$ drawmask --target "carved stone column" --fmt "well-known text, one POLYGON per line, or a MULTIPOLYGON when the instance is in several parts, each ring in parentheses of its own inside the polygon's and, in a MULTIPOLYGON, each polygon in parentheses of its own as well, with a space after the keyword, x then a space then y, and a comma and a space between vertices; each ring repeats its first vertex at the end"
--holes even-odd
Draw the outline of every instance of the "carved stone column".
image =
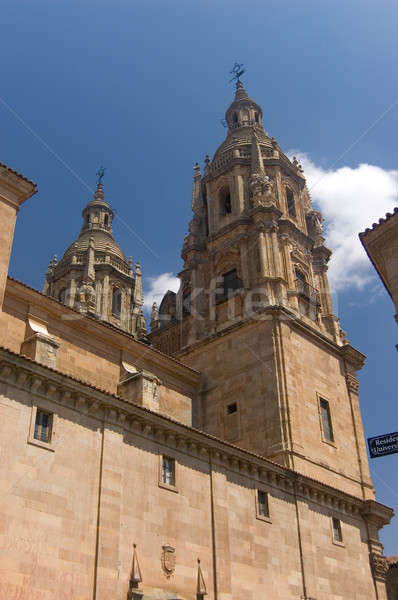
POLYGON ((259 279, 261 280, 265 278, 265 277, 269 277, 269 265, 267 253, 267 248, 265 236, 265 228, 262 224, 258 228, 258 243, 260 262, 260 275, 259 279))
POLYGON ((243 287, 247 289, 250 287, 250 280, 249 273, 248 258, 247 253, 248 255, 247 244, 247 236, 240 240, 240 257, 241 271, 243 287))
POLYGON ((107 319, 108 317, 109 305, 109 276, 107 273, 104 277, 103 283, 102 298, 102 305, 101 314, 103 319, 107 319))
POLYGON ((281 278, 281 270, 280 259, 279 246, 278 242, 277 233, 279 229, 276 223, 272 223, 270 227, 270 238, 272 250, 273 263, 274 271, 273 275, 276 277, 281 278))

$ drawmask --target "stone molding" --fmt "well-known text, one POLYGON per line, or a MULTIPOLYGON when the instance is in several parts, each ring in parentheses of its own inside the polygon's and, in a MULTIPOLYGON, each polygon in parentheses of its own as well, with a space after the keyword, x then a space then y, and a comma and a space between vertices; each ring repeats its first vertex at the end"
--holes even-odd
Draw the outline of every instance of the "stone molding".
POLYGON ((4 349, 0 349, 0 380, 27 392, 51 401, 56 406, 63 406, 96 419, 111 427, 119 427, 140 436, 149 438, 207 462, 211 469, 226 469, 291 494, 293 503, 296 497, 360 518, 370 519, 383 525, 387 523, 392 515, 392 510, 374 501, 365 501, 277 464, 269 460, 205 433, 158 414, 148 409, 131 403, 119 397, 84 383, 4 349))

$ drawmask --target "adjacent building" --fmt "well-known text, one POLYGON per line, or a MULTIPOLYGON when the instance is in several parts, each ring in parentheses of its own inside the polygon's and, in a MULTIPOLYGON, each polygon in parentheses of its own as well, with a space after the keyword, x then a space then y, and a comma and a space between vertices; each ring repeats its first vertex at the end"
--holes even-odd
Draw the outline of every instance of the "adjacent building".
MULTIPOLYGON (((398 208, 395 208, 393 213, 387 213, 385 218, 380 218, 378 223, 374 223, 372 227, 359 234, 360 239, 368 255, 393 302, 396 312, 398 312, 398 208)), ((398 321, 398 314, 394 317, 398 321)))

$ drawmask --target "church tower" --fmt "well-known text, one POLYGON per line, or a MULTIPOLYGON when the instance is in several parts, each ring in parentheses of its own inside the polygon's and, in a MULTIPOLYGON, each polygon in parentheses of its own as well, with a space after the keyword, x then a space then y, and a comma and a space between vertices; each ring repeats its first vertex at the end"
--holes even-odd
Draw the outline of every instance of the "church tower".
POLYGON ((56 299, 84 314, 89 314, 132 334, 138 339, 146 340, 145 320, 142 308, 143 304, 143 297, 140 266, 137 261, 134 275, 132 259, 127 262, 122 251, 113 238, 112 227, 114 212, 105 199, 102 183, 99 182, 93 198, 82 211, 83 225, 78 239, 70 245, 59 263, 55 255, 48 268, 43 293, 56 299))
POLYGON ((181 251, 185 266, 180 274, 181 284, 178 294, 167 293, 158 309, 154 306, 151 317, 151 341, 155 347, 204 373, 205 383, 196 411, 196 426, 211 434, 337 487, 342 486, 351 493, 373 498, 373 488, 369 474, 358 401, 358 386, 355 371, 362 367, 364 357, 348 343, 333 312, 326 267, 332 252, 324 245, 321 213, 313 208, 302 169, 297 160, 290 161, 273 137, 268 136, 262 125, 263 110, 248 95, 238 79, 234 100, 226 112, 227 136, 211 160, 206 156, 203 177, 199 165, 195 166, 192 202, 193 217, 181 251))

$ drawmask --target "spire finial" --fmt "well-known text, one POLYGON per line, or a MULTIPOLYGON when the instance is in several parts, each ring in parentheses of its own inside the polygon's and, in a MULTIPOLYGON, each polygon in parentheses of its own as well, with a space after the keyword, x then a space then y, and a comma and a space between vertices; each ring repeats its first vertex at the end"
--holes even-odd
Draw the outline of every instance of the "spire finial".
POLYGON ((237 84, 236 85, 240 84, 240 86, 242 86, 241 82, 239 80, 240 76, 244 74, 245 70, 243 67, 243 63, 239 64, 235 62, 233 69, 229 72, 233 75, 229 82, 232 82, 233 80, 237 80, 237 84))
POLYGON ((98 176, 97 183, 98 187, 100 185, 102 185, 102 178, 103 178, 105 174, 106 168, 103 168, 101 164, 101 166, 99 170, 96 174, 98 176))

